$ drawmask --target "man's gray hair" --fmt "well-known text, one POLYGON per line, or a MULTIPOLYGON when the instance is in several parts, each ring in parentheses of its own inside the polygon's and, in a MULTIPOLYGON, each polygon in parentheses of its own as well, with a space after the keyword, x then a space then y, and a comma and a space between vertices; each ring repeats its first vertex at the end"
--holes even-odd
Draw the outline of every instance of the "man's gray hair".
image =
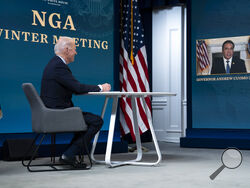
POLYGON ((74 43, 74 39, 69 37, 63 36, 62 37, 61 36, 55 45, 54 48, 54 52, 57 56, 57 54, 63 52, 63 50, 67 47, 71 47, 72 43, 74 43))

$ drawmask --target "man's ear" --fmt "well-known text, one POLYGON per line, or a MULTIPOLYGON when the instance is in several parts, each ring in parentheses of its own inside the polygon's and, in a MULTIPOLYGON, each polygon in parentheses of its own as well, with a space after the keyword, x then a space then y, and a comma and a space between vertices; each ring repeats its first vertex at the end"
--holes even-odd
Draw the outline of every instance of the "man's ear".
POLYGON ((64 49, 64 54, 68 55, 69 49, 70 48, 66 47, 64 49))

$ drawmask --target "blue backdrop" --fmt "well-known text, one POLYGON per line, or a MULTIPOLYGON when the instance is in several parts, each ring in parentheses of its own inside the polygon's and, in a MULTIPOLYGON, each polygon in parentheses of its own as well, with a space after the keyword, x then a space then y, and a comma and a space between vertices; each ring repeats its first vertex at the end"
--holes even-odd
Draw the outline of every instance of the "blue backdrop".
MULTIPOLYGON (((196 40, 201 39, 221 38, 228 37, 243 36, 250 35, 250 1, 248 0, 218 0, 191 0, 191 18, 189 24, 191 21, 191 62, 190 60, 191 70, 190 78, 191 84, 191 95, 192 117, 191 128, 211 129, 250 129, 250 118, 249 114, 250 110, 250 83, 249 74, 243 74, 249 79, 245 80, 205 81, 197 81, 196 78, 215 78, 228 77, 228 75, 220 75, 216 76, 212 75, 208 76, 196 76, 196 40)), ((242 75, 230 75, 230 77, 238 77, 242 75)))
MULTIPOLYGON (((31 132, 31 115, 29 106, 21 88, 21 84, 25 82, 32 82, 39 93, 42 71, 48 62, 54 55, 53 50, 55 37, 66 36, 77 38, 78 43, 77 52, 78 54, 75 59, 75 62, 70 64, 70 68, 75 76, 80 82, 88 84, 99 84, 107 82, 114 86, 114 51, 113 47, 114 39, 114 23, 113 0, 104 0, 94 1, 76 0, 72 1, 68 0, 57 1, 53 0, 38 0, 34 1, 24 0, 0 0, 0 7, 0 81, 1 85, 0 90, 0 103, 3 113, 3 117, 0 121, 0 133, 14 133, 31 132)), ((101 114, 101 108, 105 98, 92 96, 74 96, 73 101, 75 105, 80 107, 85 111, 89 111, 97 114, 101 114)), ((102 130, 108 130, 109 115, 104 118, 105 124, 102 130)), ((112 109, 109 103, 107 114, 112 109)))

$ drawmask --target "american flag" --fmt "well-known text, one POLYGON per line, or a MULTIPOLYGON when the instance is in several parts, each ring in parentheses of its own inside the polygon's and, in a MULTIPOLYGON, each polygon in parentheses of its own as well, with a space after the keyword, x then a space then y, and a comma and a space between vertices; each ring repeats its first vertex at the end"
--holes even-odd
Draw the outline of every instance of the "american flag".
MULTIPOLYGON (((121 37, 120 60, 120 91, 131 92, 146 92, 150 91, 149 86, 149 78, 148 71, 146 50, 144 40, 144 30, 142 24, 141 16, 139 12, 139 6, 138 0, 121 0, 121 37)), ((130 133, 134 142, 135 140, 134 127, 132 107, 130 98, 120 98, 120 120, 121 130, 123 135, 130 133)), ((140 132, 140 134, 144 133, 145 131, 149 130, 149 121, 151 121, 151 116, 148 121, 146 114, 141 98, 137 98, 136 102, 137 110, 137 115, 140 132)), ((151 112, 151 102, 149 97, 145 98, 149 111, 151 112)))
POLYGON ((197 40, 196 45, 196 54, 197 58, 201 71, 202 71, 207 68, 210 64, 210 62, 208 56, 207 46, 204 40, 197 40))
POLYGON ((248 52, 250 55, 250 38, 249 36, 248 47, 248 52))

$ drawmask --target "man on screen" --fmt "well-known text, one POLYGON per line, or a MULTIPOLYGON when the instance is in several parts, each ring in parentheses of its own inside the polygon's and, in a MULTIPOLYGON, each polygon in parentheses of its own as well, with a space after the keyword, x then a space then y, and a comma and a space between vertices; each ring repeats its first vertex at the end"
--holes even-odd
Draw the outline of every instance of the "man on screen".
POLYGON ((234 43, 230 40, 228 40, 224 42, 222 46, 222 51, 223 57, 221 58, 216 58, 213 62, 211 72, 211 74, 222 74, 241 73, 246 73, 245 61, 234 56, 233 57, 234 51, 234 43))
MULTIPOLYGON (((68 64, 74 61, 74 58, 77 53, 76 48, 75 42, 72 38, 66 37, 60 37, 56 44, 54 48, 55 55, 49 62, 45 68, 43 72, 41 87, 41 98, 44 103, 48 108, 61 109, 69 108, 74 106, 72 102, 72 94, 81 94, 89 92, 110 91, 111 87, 110 84, 107 83, 99 85, 89 85, 83 84, 76 80, 68 66, 68 64)), ((61 162, 71 165, 74 167, 82 167, 77 161, 75 156, 80 152, 82 142, 81 134, 75 134, 75 135, 67 149, 63 154, 60 159, 61 162)), ((84 136, 85 142, 89 145, 91 140, 97 132, 101 129, 103 122, 102 118, 97 115, 87 112, 82 112, 83 116, 88 128, 84 136)), ((72 120, 72 125, 74 122, 72 120)))

